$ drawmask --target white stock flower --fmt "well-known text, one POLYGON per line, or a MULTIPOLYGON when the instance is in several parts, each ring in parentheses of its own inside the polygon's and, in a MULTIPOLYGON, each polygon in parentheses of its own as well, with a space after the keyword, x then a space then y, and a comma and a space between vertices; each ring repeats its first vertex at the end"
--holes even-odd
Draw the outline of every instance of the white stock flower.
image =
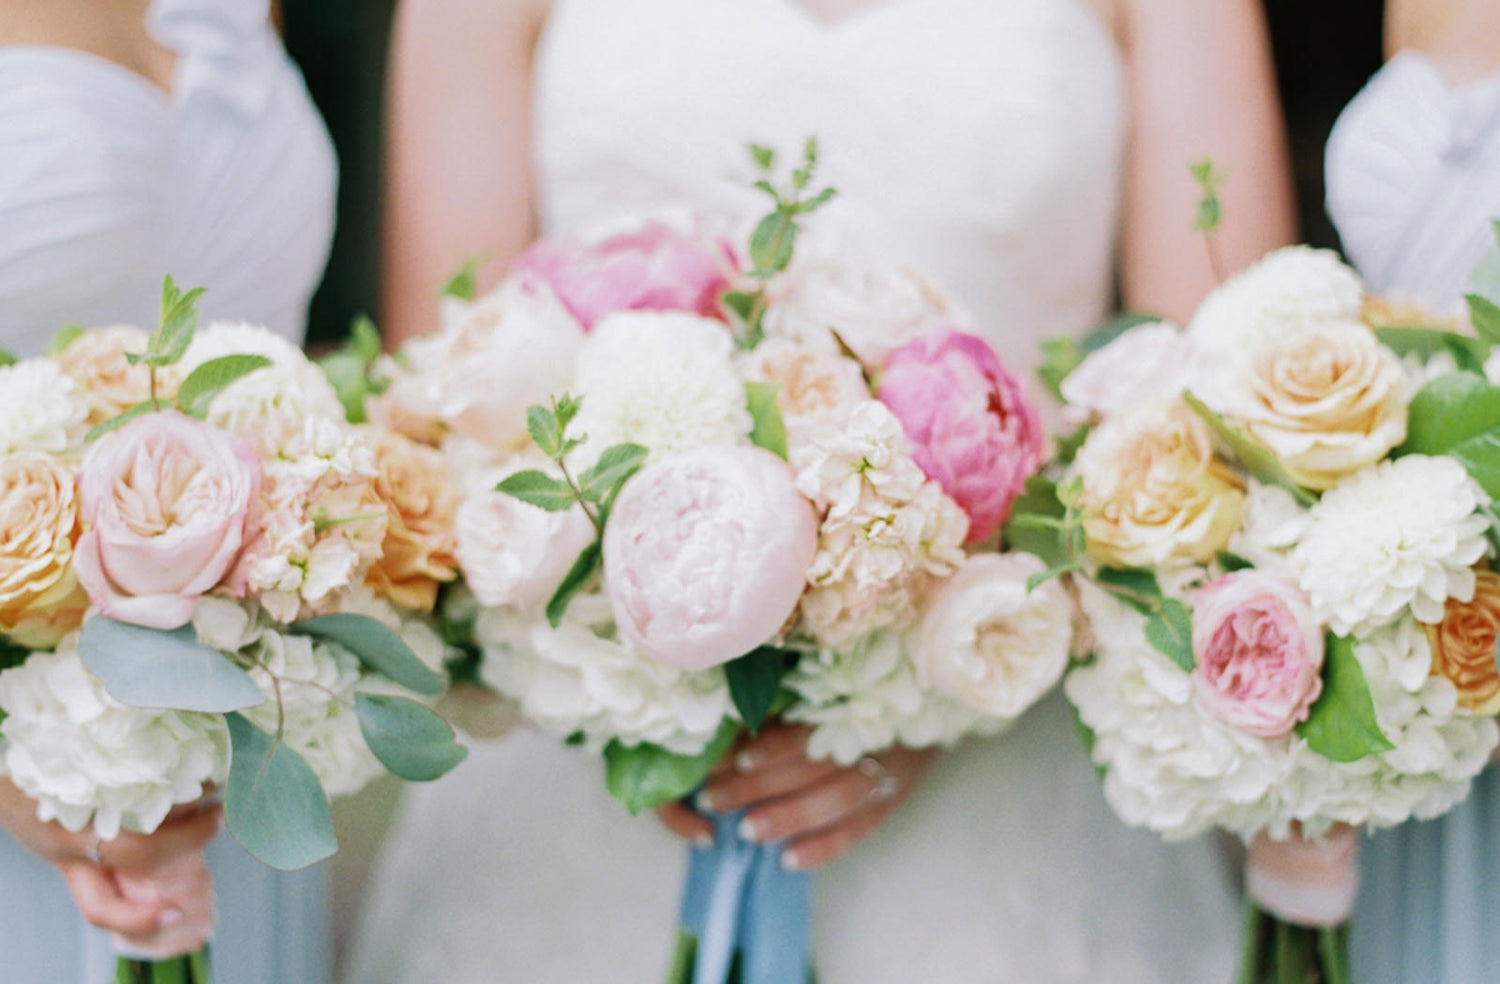
POLYGON ((744 387, 732 367, 733 340, 723 323, 693 315, 671 312, 624 312, 608 316, 593 330, 579 358, 573 392, 582 399, 582 408, 570 432, 588 436, 576 457, 582 461, 592 460, 613 443, 632 442, 648 447, 654 460, 671 453, 707 445, 744 443, 752 428, 744 387))
POLYGON ((884 404, 874 400, 866 400, 856 406, 840 429, 823 434, 809 446, 796 462, 799 489, 834 518, 850 516, 863 507, 871 496, 896 503, 911 501, 927 479, 910 454, 910 443, 898 419, 884 404))
POLYGON ((46 359, 23 360, 11 366, 0 368, 0 456, 27 450, 36 450, 58 455, 81 449, 90 407, 86 396, 72 379, 64 375, 56 363, 46 359))
POLYGON ((206 784, 220 784, 228 775, 228 733, 221 715, 127 707, 110 697, 84 667, 77 650, 77 636, 69 636, 54 653, 33 653, 24 664, 0 673, 0 706, 8 715, 0 725, 5 767, 16 786, 36 801, 38 819, 55 821, 75 832, 91 823, 102 838, 111 839, 121 830, 154 831, 174 805, 191 802, 203 796, 206 784))
POLYGON ((1358 472, 1327 492, 1310 511, 1308 526, 1292 555, 1299 581, 1318 614, 1338 634, 1365 634, 1400 617, 1408 608, 1420 622, 1441 622, 1444 602, 1450 597, 1466 600, 1473 596, 1475 563, 1486 553, 1486 519, 1475 511, 1489 499, 1458 462, 1450 458, 1411 455, 1358 472))

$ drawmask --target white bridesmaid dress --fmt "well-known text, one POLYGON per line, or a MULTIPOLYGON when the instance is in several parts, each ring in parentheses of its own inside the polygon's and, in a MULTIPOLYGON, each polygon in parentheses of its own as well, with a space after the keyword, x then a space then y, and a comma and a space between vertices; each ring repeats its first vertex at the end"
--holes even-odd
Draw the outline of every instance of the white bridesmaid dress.
MULTIPOLYGON (((586 227, 603 215, 688 202, 709 210, 762 207, 748 184, 747 140, 796 151, 809 133, 822 140, 823 178, 841 194, 811 222, 881 261, 917 266, 962 299, 1010 367, 1029 377, 1042 338, 1091 329, 1110 306, 1124 120, 1121 61, 1108 33, 1081 0, 881 0, 834 24, 822 23, 793 0, 558 0, 544 35, 536 79, 536 163, 544 228, 553 233, 586 227)), ((1197 984, 1231 979, 1238 915, 1225 872, 1210 843, 1168 846, 1113 819, 1061 698, 1054 696, 997 739, 970 742, 943 757, 907 805, 872 838, 819 874, 814 891, 814 959, 821 984, 1001 983, 1197 984)), ((380 863, 346 979, 350 984, 655 983, 665 975, 686 851, 649 816, 633 820, 606 795, 599 764, 548 736, 525 732, 476 749, 468 762, 439 783, 412 789, 380 863)))

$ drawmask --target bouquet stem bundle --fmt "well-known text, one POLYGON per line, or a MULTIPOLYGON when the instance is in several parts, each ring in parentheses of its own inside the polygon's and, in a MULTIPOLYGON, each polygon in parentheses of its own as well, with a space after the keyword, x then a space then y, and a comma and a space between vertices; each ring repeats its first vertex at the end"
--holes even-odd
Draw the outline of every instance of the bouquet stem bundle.
POLYGON ((1279 919, 1247 899, 1245 910, 1244 933, 1240 966, 1235 984, 1351 984, 1348 922, 1328 927, 1306 927, 1279 919))

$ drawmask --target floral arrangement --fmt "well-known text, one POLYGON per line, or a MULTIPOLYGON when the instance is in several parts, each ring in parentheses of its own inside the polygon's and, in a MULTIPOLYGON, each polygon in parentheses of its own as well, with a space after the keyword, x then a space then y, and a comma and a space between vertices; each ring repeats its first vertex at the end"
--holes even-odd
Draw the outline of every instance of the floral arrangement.
MULTIPOLYGON (((1500 343, 1500 307, 1472 297, 1474 335, 1393 320, 1394 307, 1366 296, 1359 278, 1332 253, 1298 247, 1277 251, 1213 291, 1184 330, 1158 321, 1122 326, 1077 347, 1052 344, 1048 364, 1079 430, 1071 443, 1077 454, 1030 490, 1054 509, 1016 537, 1049 557, 1051 574, 1070 573, 1093 636, 1092 656, 1069 671, 1065 684, 1104 779, 1106 797, 1124 821, 1176 840, 1219 827, 1245 838, 1323 837, 1346 826, 1380 827, 1441 814, 1461 801, 1500 740, 1496 629, 1500 622, 1500 577, 1488 566, 1500 550, 1500 388, 1492 346, 1500 343)), ((1344 965, 1339 935, 1330 929, 1315 946, 1331 981, 1344 965)), ((1252 962, 1270 937, 1263 918, 1246 951, 1252 962)))
MULTIPOLYGON (((427 618, 440 582, 455 578, 453 520, 458 500, 430 469, 433 452, 394 434, 348 423, 333 386, 294 344, 249 324, 212 324, 197 331, 196 291, 182 292, 168 278, 158 328, 67 329, 45 356, 0 367, 0 656, 0 761, 12 782, 36 801, 38 817, 109 839, 122 830, 151 833, 175 806, 222 795, 228 829, 255 857, 277 868, 302 868, 336 851, 327 798, 354 792, 386 769, 415 781, 436 778, 464 758, 450 728, 421 701, 441 693, 446 646, 427 618)), ((122 979, 204 979, 204 960, 197 954, 187 964, 122 965, 122 979)))

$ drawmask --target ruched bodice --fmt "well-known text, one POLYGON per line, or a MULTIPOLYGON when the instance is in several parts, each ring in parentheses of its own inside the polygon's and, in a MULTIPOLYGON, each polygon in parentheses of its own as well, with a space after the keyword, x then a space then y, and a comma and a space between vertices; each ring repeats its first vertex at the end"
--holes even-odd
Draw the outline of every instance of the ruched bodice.
POLYGON ((300 338, 308 300, 321 274, 332 232, 335 170, 330 140, 268 21, 268 0, 155 0, 147 20, 151 36, 178 55, 171 94, 125 68, 88 53, 47 45, 0 46, 0 328, 0 343, 22 355, 38 352, 62 324, 128 322, 149 327, 155 323, 161 278, 169 272, 180 282, 210 288, 201 305, 206 316, 251 320, 300 338))

